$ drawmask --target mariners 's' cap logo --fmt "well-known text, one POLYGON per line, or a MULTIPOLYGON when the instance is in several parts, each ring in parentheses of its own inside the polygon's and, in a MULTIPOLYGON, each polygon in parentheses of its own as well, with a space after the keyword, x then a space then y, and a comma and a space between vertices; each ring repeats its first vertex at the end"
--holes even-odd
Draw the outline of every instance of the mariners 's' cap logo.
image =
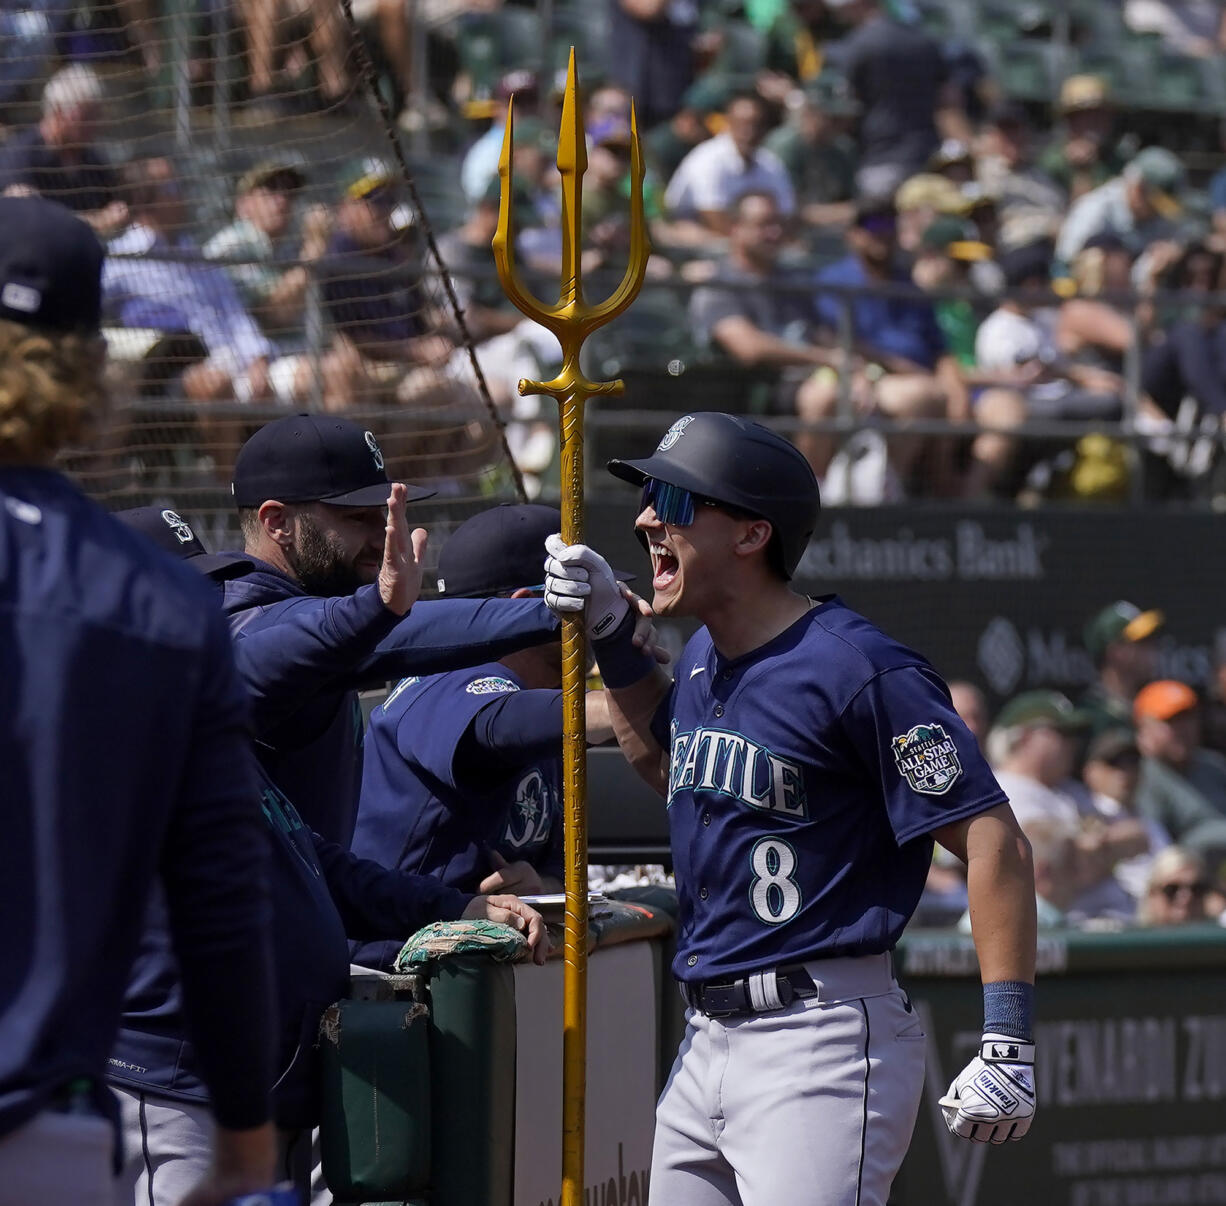
POLYGON ((899 772, 916 793, 933 795, 944 795, 963 773, 955 743, 942 725, 934 723, 915 726, 905 734, 894 736, 891 744, 895 762, 899 772))
POLYGON ((161 518, 174 533, 179 542, 183 544, 188 544, 194 541, 195 537, 192 529, 174 510, 166 509, 161 511, 161 518))
POLYGON ((687 415, 675 421, 665 433, 656 450, 658 452, 665 452, 672 448, 678 441, 688 426, 693 420, 695 416, 687 415))
POLYGON ((364 433, 365 441, 372 454, 376 469, 384 471, 384 458, 374 435, 370 430, 364 433))

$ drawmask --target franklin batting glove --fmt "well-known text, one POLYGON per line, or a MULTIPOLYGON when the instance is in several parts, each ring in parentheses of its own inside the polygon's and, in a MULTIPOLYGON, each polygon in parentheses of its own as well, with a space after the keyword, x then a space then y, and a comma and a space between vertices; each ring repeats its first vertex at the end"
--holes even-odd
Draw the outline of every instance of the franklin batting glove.
POLYGON ((1029 1130, 1036 1108, 1034 1073, 1034 1044, 994 1033, 983 1034, 979 1055, 952 1081, 948 1092, 939 1102, 948 1128, 952 1134, 978 1142, 1004 1143, 1009 1140, 1022 1138, 1029 1130))
POLYGON ((545 562, 545 601, 548 607, 560 616, 585 611, 586 632, 593 638, 607 636, 615 630, 629 611, 629 605, 611 568, 602 556, 584 544, 566 545, 559 534, 547 538, 545 546, 548 556, 545 562))

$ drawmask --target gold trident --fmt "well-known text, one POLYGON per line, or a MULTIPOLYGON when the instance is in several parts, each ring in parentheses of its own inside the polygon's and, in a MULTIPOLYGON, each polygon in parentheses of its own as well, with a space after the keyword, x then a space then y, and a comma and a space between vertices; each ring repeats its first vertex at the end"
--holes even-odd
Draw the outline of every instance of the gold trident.
MULTIPOLYGON (((587 167, 585 132, 577 98, 575 52, 571 47, 556 163, 562 179, 562 260, 560 298, 555 305, 543 304, 523 285, 517 274, 510 231, 512 215, 511 178, 514 102, 510 100, 499 164, 501 187, 499 223, 492 245, 502 288, 519 310, 552 332, 561 344, 564 363, 551 382, 519 381, 519 394, 547 394, 558 402, 560 414, 562 538, 569 544, 583 541, 583 403, 593 395, 611 396, 623 392, 623 381, 592 382, 580 368, 580 351, 588 335, 629 308, 643 282, 650 253, 642 192, 644 169, 635 113, 632 104, 631 231, 629 262, 620 285, 605 302, 592 306, 583 299, 581 260, 582 180, 587 167)), ((588 942, 585 692, 585 630, 582 616, 566 617, 562 623, 564 728, 563 735, 565 822, 565 909, 563 1143, 561 1206, 580 1206, 583 1201, 586 1065, 586 983, 588 942)))

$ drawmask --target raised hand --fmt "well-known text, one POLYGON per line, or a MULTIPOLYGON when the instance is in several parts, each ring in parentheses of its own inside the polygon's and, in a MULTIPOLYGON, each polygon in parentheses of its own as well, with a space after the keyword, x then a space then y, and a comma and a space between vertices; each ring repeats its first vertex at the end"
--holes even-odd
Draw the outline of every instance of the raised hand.
POLYGON ((380 596, 385 606, 396 615, 405 616, 420 595, 423 571, 423 562, 428 536, 426 529, 418 528, 410 531, 406 515, 406 489, 402 483, 393 483, 390 490, 383 562, 377 579, 380 596))

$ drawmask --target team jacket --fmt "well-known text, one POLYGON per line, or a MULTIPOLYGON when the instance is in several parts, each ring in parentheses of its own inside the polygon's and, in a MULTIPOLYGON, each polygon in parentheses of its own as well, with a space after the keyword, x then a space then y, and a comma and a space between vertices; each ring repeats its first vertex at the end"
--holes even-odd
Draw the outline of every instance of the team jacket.
MULTIPOLYGON (((318 1124, 315 1067, 317 1033, 322 1011, 349 991, 348 937, 395 940, 396 945, 430 921, 458 918, 471 897, 428 877, 406 876, 361 859, 309 831, 287 798, 262 774, 261 804, 272 846, 270 885, 273 905, 275 966, 280 1020, 276 1053, 275 1116, 280 1127, 299 1128, 318 1124)), ((170 945, 163 899, 159 894, 151 903, 141 950, 128 992, 122 1024, 109 1062, 108 1077, 113 1083, 180 1101, 207 1102, 194 1047, 186 1033, 178 965, 170 945)))
MULTIPOLYGON (((563 877, 561 754, 561 695, 557 690, 528 690, 509 668, 496 662, 466 670, 402 680, 372 715, 366 745, 361 796, 353 852, 384 864, 427 875, 472 893, 494 868, 489 852, 496 851, 509 862, 528 861, 544 876, 563 877)), ((366 966, 389 969, 400 947, 393 942, 353 943, 353 961, 366 966)))
MULTIPOLYGON (((260 798, 272 845, 271 875, 278 996, 276 1115, 282 1127, 313 1125, 316 1113, 312 1075, 316 1033, 322 1010, 348 991, 348 936, 402 941, 426 922, 459 917, 470 897, 432 879, 391 874, 378 865, 357 859, 309 829, 286 797, 260 767, 260 798)), ((276 624, 250 631, 234 644, 239 673, 251 689, 257 724, 267 724, 293 712, 293 702, 317 684, 326 684, 369 657, 399 620, 384 608, 375 586, 367 586, 348 597, 312 600, 310 605, 289 609, 276 624)), ((141 950, 125 1002, 123 1021, 107 1072, 112 1082, 182 1101, 207 1101, 183 1018, 178 966, 171 949, 163 904, 157 899, 151 905, 141 950)))
POLYGON ((267 1119, 271 1068, 271 998, 265 839, 246 724, 247 710, 223 619, 202 578, 111 518, 54 471, 0 469, 0 811, 5 829, 0 855, 0 1137, 45 1108, 70 1081, 87 1076, 101 1083, 151 886, 160 870, 178 948, 185 956, 184 995, 192 1004, 201 1069, 221 1124, 245 1129, 267 1119))
MULTIPOLYGON (((287 685, 286 675, 294 674, 292 662, 272 647, 246 659, 244 673, 253 702, 258 757, 273 780, 294 803, 309 827, 328 839, 348 847, 352 836, 360 787, 363 730, 356 690, 408 675, 434 673, 486 661, 517 648, 545 641, 556 633, 557 621, 540 600, 456 599, 418 602, 401 622, 389 621, 386 635, 369 654, 327 679, 302 670, 296 686, 287 685)), ((296 639, 340 601, 307 596, 300 585, 268 564, 257 561, 255 571, 225 583, 224 605, 236 646, 274 628, 296 639)))

